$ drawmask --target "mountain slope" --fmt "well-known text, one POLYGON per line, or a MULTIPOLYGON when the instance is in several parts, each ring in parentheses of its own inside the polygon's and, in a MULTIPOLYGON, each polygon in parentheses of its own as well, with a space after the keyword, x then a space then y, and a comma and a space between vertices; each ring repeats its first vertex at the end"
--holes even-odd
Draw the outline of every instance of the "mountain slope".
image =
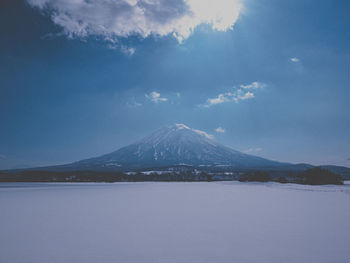
POLYGON ((210 167, 258 168, 271 168, 284 166, 289 164, 277 162, 254 156, 242 153, 222 145, 213 140, 210 135, 202 131, 190 128, 182 124, 175 124, 175 125, 162 128, 145 138, 135 143, 108 154, 98 157, 84 160, 63 166, 66 168, 75 169, 97 170, 101 169, 106 170, 119 170, 138 169, 160 167, 182 165, 188 165, 198 167, 209 166, 210 167))

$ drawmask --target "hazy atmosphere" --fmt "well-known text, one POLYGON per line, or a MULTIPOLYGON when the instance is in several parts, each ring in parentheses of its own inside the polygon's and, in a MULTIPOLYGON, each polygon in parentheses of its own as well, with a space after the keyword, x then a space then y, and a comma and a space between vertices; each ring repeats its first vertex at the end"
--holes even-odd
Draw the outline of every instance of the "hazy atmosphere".
POLYGON ((4 0, 0 5, 0 169, 20 168, 67 163, 107 153, 134 142, 162 127, 179 123, 207 132, 219 142, 239 151, 283 162, 340 165, 350 167, 350 113, 349 106, 350 32, 349 1, 323 0, 319 1, 241 0, 202 1, 196 0, 161 1, 131 0, 99 1, 35 0, 4 0))

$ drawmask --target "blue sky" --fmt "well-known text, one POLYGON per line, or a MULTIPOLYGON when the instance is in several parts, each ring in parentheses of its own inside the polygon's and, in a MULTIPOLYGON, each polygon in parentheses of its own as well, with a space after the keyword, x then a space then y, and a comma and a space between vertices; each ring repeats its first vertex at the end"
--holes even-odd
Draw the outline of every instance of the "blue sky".
POLYGON ((350 165, 350 88, 350 31, 349 2, 340 0, 301 0, 289 1, 271 0, 169 1, 123 0, 91 2, 61 0, 53 1, 49 0, 11 1, 1 1, 0 19, 0 169, 65 163, 111 152, 136 140, 165 125, 180 123, 211 133, 220 142, 235 149, 275 160, 297 163, 350 165))

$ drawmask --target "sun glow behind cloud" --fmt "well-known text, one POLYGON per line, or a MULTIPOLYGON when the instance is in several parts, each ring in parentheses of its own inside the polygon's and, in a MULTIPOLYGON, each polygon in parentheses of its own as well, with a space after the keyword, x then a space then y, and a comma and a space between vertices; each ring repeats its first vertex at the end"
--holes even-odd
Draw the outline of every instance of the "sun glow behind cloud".
POLYGON ((92 1, 76 0, 26 0, 30 5, 50 15, 52 21, 63 29, 64 33, 71 38, 78 37, 83 38, 92 35, 99 36, 108 41, 114 43, 118 42, 118 39, 128 37, 134 35, 145 38, 151 35, 160 36, 173 35, 180 43, 190 36, 196 27, 202 24, 209 24, 213 30, 224 31, 232 29, 240 14, 242 7, 241 0, 96 0, 92 1))

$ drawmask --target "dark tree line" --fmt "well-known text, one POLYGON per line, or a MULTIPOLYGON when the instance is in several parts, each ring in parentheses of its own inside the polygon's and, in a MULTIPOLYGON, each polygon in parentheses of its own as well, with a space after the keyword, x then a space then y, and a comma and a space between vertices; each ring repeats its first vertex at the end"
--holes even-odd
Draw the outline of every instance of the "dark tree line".
POLYGON ((76 171, 62 172, 29 170, 13 172, 0 172, 0 182, 131 182, 154 181, 222 181, 238 180, 242 182, 268 182, 293 183, 314 185, 331 184, 343 184, 342 177, 328 170, 318 168, 312 168, 300 173, 293 173, 287 172, 285 177, 272 172, 264 171, 246 171, 237 178, 235 175, 227 175, 223 173, 211 173, 203 171, 189 170, 173 172, 172 171, 159 173, 148 173, 136 172, 132 173, 93 171, 76 171))
POLYGON ((328 170, 317 167, 316 168, 312 168, 307 170, 299 175, 297 178, 297 182, 299 183, 312 185, 316 185, 333 184, 341 185, 343 184, 343 180, 341 176, 332 172, 328 170))
POLYGON ((240 176, 238 180, 242 182, 270 182, 272 181, 282 183, 294 183, 301 184, 316 185, 335 184, 339 185, 343 184, 343 180, 341 176, 332 172, 328 170, 317 167, 311 168, 303 172, 292 175, 285 176, 273 177, 266 171, 255 171, 247 172, 240 176))
POLYGON ((238 180, 241 182, 267 182, 272 181, 272 177, 270 176, 268 172, 264 171, 255 171, 253 172, 247 172, 240 176, 238 180))
POLYGON ((28 171, 12 172, 0 172, 0 182, 131 182, 154 181, 213 181, 212 175, 205 172, 195 172, 185 171, 181 172, 147 173, 136 172, 127 174, 120 172, 111 172, 89 171, 76 171, 64 172, 44 171, 26 170, 28 171))

